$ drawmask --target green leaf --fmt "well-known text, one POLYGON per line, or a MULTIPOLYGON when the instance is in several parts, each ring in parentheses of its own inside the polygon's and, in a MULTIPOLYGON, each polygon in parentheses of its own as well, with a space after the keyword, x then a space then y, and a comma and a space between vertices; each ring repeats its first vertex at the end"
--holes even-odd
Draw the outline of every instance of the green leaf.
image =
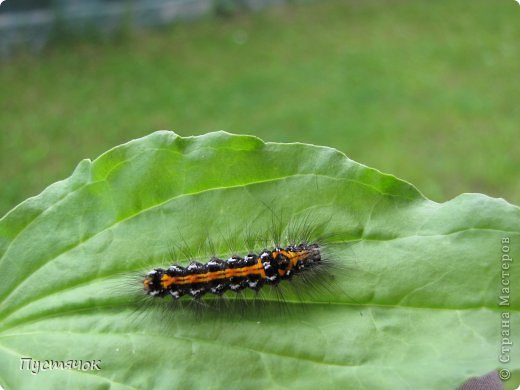
MULTIPOLYGON (((408 183, 352 161, 334 149, 302 144, 265 143, 254 137, 232 135, 220 132, 185 139, 165 130, 111 149, 94 161, 83 160, 71 176, 16 207, 0 221, 0 383, 5 389, 54 388, 233 388, 452 389, 469 378, 503 367, 517 374, 520 369, 520 347, 513 345, 509 364, 499 363, 502 312, 510 313, 510 329, 520 329, 520 306, 519 267, 513 261, 506 277, 511 281, 510 306, 499 306, 503 253, 520 258, 520 208, 480 194, 465 194, 441 204, 430 201, 408 183), (300 305, 304 307, 278 316, 265 308, 242 317, 228 315, 224 309, 218 316, 194 315, 188 310, 176 310, 161 300, 157 306, 135 308, 132 302, 141 288, 141 282, 122 275, 169 264, 168 250, 180 243, 194 251, 209 234, 221 253, 225 245, 222 238, 258 225, 253 221, 267 221, 273 214, 331 217, 323 229, 333 240, 335 259, 348 267, 335 273, 341 294, 318 291, 300 305), (100 360, 100 370, 47 370, 35 375, 20 366, 22 356, 38 360, 100 360)), ((245 244, 236 239, 236 250, 245 251, 245 244)), ((275 295, 265 295, 268 304, 275 295)))

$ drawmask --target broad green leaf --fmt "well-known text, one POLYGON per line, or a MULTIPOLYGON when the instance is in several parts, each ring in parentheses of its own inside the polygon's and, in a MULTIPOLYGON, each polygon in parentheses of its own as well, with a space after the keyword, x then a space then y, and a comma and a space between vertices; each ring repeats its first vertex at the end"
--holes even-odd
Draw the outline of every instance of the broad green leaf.
MULTIPOLYGON (((333 149, 302 144, 265 143, 256 138, 219 132, 185 139, 165 130, 114 148, 92 162, 84 159, 68 179, 51 185, 39 195, 23 202, 0 221, 0 383, 5 389, 88 388, 139 389, 202 388, 453 389, 472 376, 479 376, 502 367, 518 374, 520 367, 520 338, 514 341, 509 364, 499 363, 502 312, 510 313, 510 329, 520 329, 520 267, 512 261, 507 277, 511 284, 509 306, 500 306, 503 251, 518 260, 520 252, 520 208, 480 194, 464 194, 440 205, 427 199, 410 184, 357 163, 333 149), (330 293, 321 288, 299 305, 290 299, 282 306, 275 302, 246 316, 232 316, 223 309, 217 316, 195 315, 189 310, 174 310, 165 300, 152 307, 131 304, 142 287, 139 281, 124 275, 171 263, 168 252, 179 243, 196 252, 208 235, 222 254, 225 240, 247 228, 263 232, 273 214, 292 217, 325 215, 324 234, 332 237, 333 257, 347 266, 335 274, 341 293, 330 293), (60 370, 44 371, 36 375, 20 369, 22 356, 38 360, 100 360, 101 371, 60 370), (296 308, 278 316, 275 311, 296 308)), ((247 251, 244 243, 237 238, 233 244, 237 251, 247 251)), ((265 294, 266 304, 276 299, 274 294, 265 294)))

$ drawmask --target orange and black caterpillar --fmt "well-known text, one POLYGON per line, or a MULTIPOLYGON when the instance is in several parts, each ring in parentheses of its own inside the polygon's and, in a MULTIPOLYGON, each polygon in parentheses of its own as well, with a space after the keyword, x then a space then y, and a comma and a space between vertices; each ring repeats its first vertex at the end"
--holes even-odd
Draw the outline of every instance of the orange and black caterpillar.
POLYGON ((175 264, 166 269, 157 268, 147 273, 144 279, 144 289, 147 295, 158 297, 171 295, 175 301, 185 295, 198 299, 208 292, 219 296, 230 290, 237 293, 244 289, 249 288, 257 292, 265 285, 277 285, 280 281, 290 279, 296 274, 317 268, 322 262, 320 247, 317 243, 302 243, 298 245, 291 245, 284 248, 277 247, 272 250, 264 250, 258 254, 250 253, 244 257, 234 256, 226 260, 215 258, 210 259, 206 264, 194 262, 185 267, 175 264))

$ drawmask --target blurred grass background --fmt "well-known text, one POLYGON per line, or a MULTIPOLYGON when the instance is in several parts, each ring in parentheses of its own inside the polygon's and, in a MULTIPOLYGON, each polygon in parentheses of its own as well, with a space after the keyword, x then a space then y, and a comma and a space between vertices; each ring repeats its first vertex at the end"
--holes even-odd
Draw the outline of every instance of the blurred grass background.
POLYGON ((159 129, 171 129, 182 135, 193 135, 221 129, 236 133, 254 134, 267 141, 298 141, 336 147, 352 159, 412 182, 429 198, 442 202, 462 192, 481 192, 520 204, 519 92, 520 38, 520 8, 515 1, 463 0, 430 1, 426 0, 331 0, 274 7, 254 14, 238 14, 224 18, 210 18, 108 41, 83 40, 53 45, 38 57, 21 53, 0 65, 0 215, 55 181, 67 177, 82 158, 94 158, 111 147, 159 129))

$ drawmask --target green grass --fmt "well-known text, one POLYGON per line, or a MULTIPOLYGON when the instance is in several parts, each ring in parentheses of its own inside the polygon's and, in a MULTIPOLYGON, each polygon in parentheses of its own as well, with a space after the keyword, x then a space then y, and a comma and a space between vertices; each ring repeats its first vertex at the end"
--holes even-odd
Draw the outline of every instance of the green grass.
POLYGON ((337 147, 353 159, 410 181, 429 197, 440 202, 462 192, 481 192, 520 204, 520 155, 518 151, 520 112, 518 104, 520 52, 516 49, 520 40, 519 7, 513 0, 418 1, 348 0, 278 7, 256 14, 177 25, 162 31, 150 32, 119 42, 55 46, 38 58, 22 55, 0 66, 0 215, 27 197, 36 194, 53 181, 67 177, 82 157, 94 158, 109 147, 159 129, 171 129, 182 135, 199 134, 219 129, 237 133, 255 134, 268 141, 299 141, 337 147))

